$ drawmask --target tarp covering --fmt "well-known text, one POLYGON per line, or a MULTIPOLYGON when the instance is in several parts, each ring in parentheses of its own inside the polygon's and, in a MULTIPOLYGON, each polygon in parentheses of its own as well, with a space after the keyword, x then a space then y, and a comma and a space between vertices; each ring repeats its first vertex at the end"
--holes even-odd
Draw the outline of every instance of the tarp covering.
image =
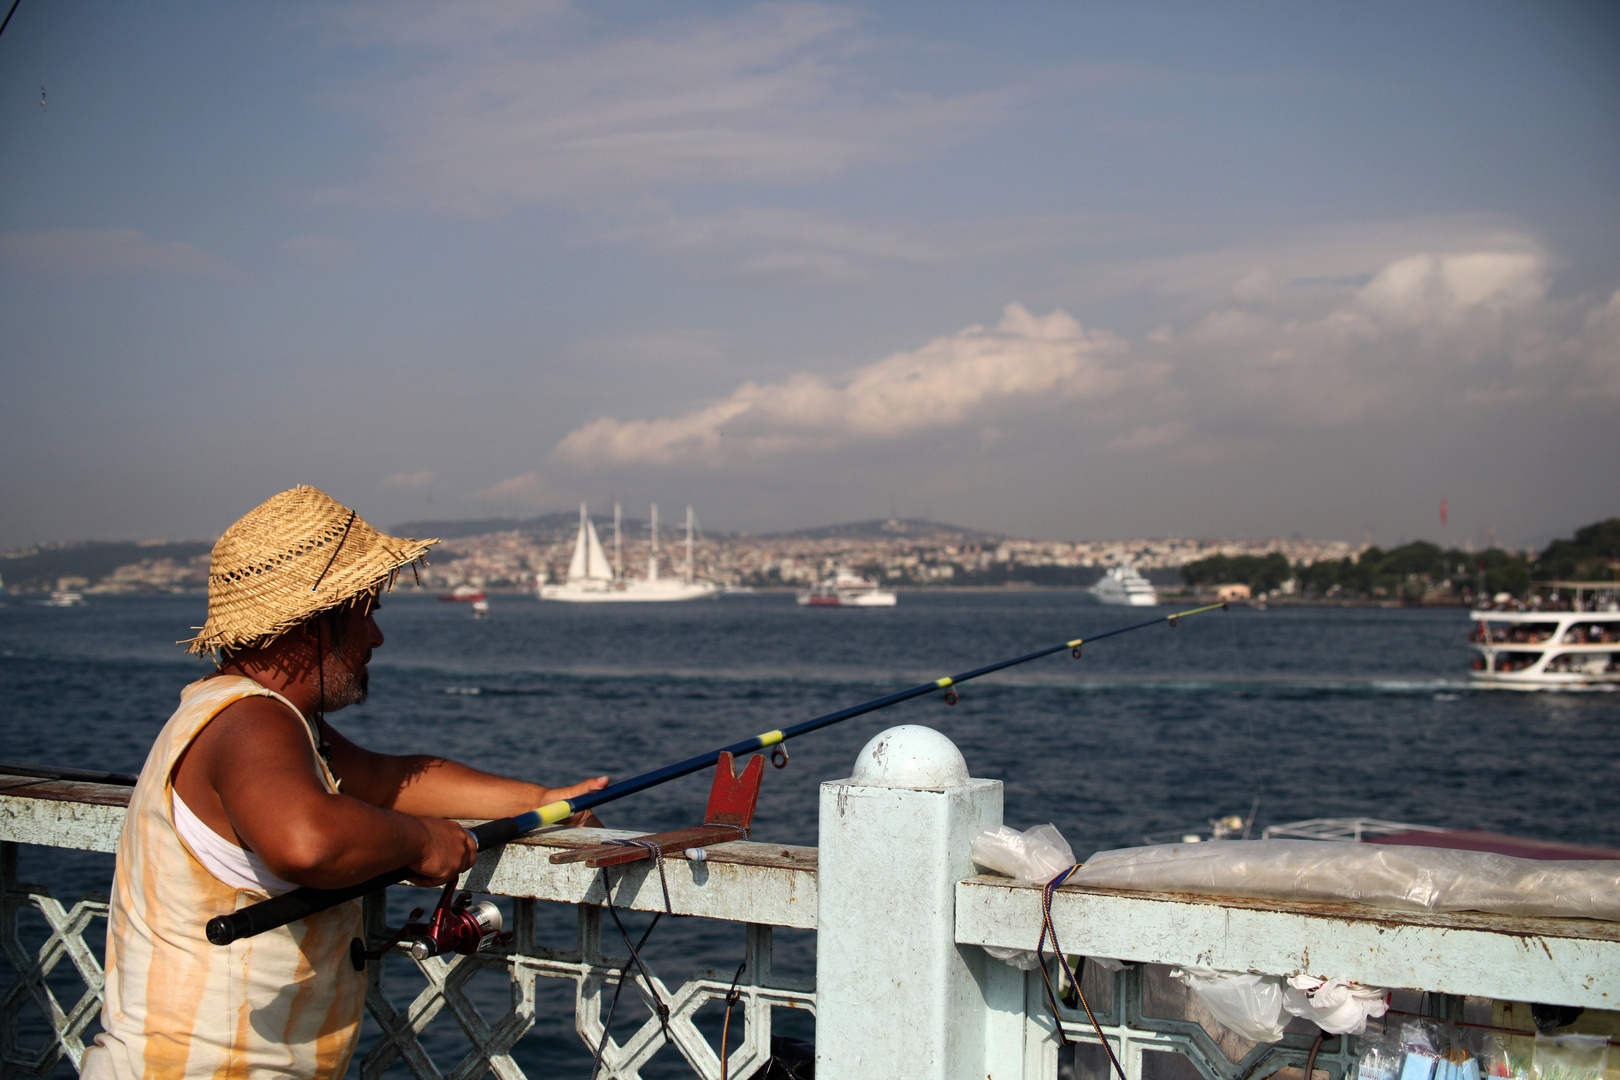
POLYGON ((1156 892, 1206 893, 1279 899, 1358 903, 1381 908, 1440 912, 1475 911, 1523 916, 1576 917, 1620 921, 1620 861, 1552 861, 1520 859, 1488 852, 1327 841, 1274 839, 1250 841, 1219 841, 1110 850, 1097 853, 1068 879, 1068 884, 1156 892))

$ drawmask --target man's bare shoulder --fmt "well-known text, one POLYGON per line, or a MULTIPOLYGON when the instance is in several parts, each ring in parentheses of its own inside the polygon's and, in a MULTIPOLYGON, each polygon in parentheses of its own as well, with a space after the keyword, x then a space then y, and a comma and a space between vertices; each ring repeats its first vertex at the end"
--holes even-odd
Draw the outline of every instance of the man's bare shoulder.
POLYGON ((277 771, 290 768, 306 771, 313 753, 304 721, 285 703, 269 696, 251 695, 237 700, 222 709, 194 740, 194 750, 209 761, 209 772, 219 779, 245 768, 273 768, 277 771))

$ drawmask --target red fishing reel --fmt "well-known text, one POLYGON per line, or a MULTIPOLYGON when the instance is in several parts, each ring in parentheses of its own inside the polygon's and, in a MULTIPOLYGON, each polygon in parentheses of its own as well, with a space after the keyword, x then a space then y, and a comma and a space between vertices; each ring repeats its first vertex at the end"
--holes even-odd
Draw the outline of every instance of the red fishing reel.
POLYGON ((351 943, 351 960, 357 970, 363 970, 367 959, 379 959, 396 945, 408 941, 407 950, 417 961, 449 953, 468 955, 507 944, 514 935, 502 931, 502 917, 499 908, 489 900, 473 903, 470 891, 455 895, 455 880, 445 885, 440 901, 427 921, 422 923, 423 908, 414 909, 405 924, 378 950, 366 950, 361 939, 355 938, 351 943))

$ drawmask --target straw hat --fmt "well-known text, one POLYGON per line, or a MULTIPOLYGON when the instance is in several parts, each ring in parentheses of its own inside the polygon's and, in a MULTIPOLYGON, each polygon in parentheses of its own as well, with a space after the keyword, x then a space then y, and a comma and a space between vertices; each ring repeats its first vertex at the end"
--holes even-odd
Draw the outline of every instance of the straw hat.
POLYGON ((351 510, 315 488, 301 485, 272 497, 231 525, 214 545, 210 567, 208 617, 198 636, 186 642, 188 652, 200 655, 233 651, 262 643, 317 615, 385 586, 390 588, 400 568, 422 558, 438 540, 398 538, 379 533, 351 510))

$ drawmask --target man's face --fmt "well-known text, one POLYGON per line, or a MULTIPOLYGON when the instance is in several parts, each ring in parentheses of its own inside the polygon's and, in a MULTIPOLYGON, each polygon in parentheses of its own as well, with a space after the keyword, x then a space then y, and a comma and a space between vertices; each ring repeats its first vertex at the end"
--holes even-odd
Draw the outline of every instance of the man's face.
POLYGON ((369 684, 368 664, 373 650, 383 644, 384 638, 374 616, 381 605, 376 598, 361 601, 328 617, 329 629, 322 632, 322 678, 324 682, 323 711, 332 711, 351 705, 364 703, 368 696, 369 684))

